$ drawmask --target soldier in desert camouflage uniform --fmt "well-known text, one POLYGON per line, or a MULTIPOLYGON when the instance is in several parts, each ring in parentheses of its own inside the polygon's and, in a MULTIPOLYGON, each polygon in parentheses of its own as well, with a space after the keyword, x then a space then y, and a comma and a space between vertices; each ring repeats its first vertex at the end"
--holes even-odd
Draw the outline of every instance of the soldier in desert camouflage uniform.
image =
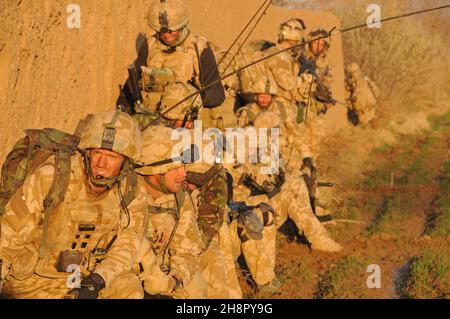
MULTIPOLYGON (((144 106, 149 109, 158 111, 157 106, 162 94, 167 86, 174 83, 190 83, 198 89, 202 88, 220 78, 214 54, 206 38, 194 35, 190 32, 188 25, 190 20, 186 4, 180 0, 156 0, 151 3, 147 18, 149 27, 156 33, 148 37, 139 50, 137 59, 134 63, 141 75, 141 92, 144 106)), ((197 110, 190 114, 191 119, 198 116, 197 111, 206 113, 205 117, 210 118, 209 113, 214 113, 214 109, 222 104, 225 98, 223 86, 219 80, 218 83, 208 88, 196 98, 203 101, 203 109, 197 110)), ((129 102, 119 100, 118 104, 126 104, 130 102, 130 92, 124 92, 129 102)))
MULTIPOLYGON (((298 129, 295 126, 298 112, 297 103, 302 100, 302 96, 299 94, 298 89, 303 86, 304 79, 298 77, 295 69, 296 57, 299 54, 297 49, 290 51, 281 53, 262 62, 248 68, 239 73, 240 91, 244 93, 250 93, 261 79, 269 77, 276 83, 278 93, 276 99, 283 104, 286 114, 286 123, 294 129, 298 129)), ((262 47, 257 50, 245 50, 241 53, 238 66, 242 67, 258 59, 298 44, 302 43, 305 26, 302 20, 298 19, 291 19, 280 25, 279 34, 279 39, 277 44, 270 44, 270 42, 263 41, 262 47)))
POLYGON ((325 134, 325 125, 323 115, 331 105, 331 96, 332 94, 331 87, 333 80, 331 67, 331 63, 327 55, 330 45, 330 40, 328 32, 323 29, 316 29, 308 34, 308 47, 306 51, 299 59, 295 71, 303 76, 309 75, 311 79, 307 82, 313 84, 311 88, 303 91, 304 99, 307 105, 307 118, 305 122, 311 142, 310 146, 316 158, 320 153, 320 144, 325 134))
POLYGON ((70 291, 70 296, 77 298, 143 298, 143 290, 138 277, 131 273, 131 266, 136 260, 142 241, 142 235, 134 231, 134 225, 141 224, 146 194, 144 189, 136 189, 134 201, 127 208, 124 204, 123 189, 129 182, 133 162, 139 159, 141 146, 141 134, 137 125, 127 114, 119 112, 105 112, 93 116, 82 133, 78 151, 70 157, 71 167, 69 184, 63 201, 47 216, 43 216, 44 201, 55 177, 55 161, 50 159, 30 174, 23 185, 16 193, 6 207, 6 213, 1 222, 2 230, 0 246, 0 256, 5 262, 5 270, 9 271, 4 288, 4 295, 14 298, 64 298, 69 292, 69 278, 78 274, 82 276, 81 286, 70 291), (79 268, 73 274, 67 266, 79 268))
POLYGON ((379 96, 379 89, 368 77, 363 74, 359 66, 355 63, 351 63, 346 70, 346 91, 348 95, 347 101, 349 107, 349 111, 354 112, 357 117, 358 122, 363 125, 366 125, 375 119, 377 106, 377 102, 376 97, 379 96))
MULTIPOLYGON (((278 113, 281 117, 283 129, 290 140, 292 140, 300 155, 298 168, 300 168, 303 158, 310 158, 312 166, 312 153, 310 146, 313 142, 309 131, 302 122, 304 118, 304 109, 303 107, 306 103, 312 77, 311 75, 306 73, 300 74, 298 64, 298 56, 301 56, 302 48, 283 53, 276 57, 270 58, 264 63, 255 67, 250 67, 248 72, 241 72, 240 77, 242 90, 247 91, 249 96, 262 92, 262 88, 266 87, 265 91, 272 91, 272 100, 268 97, 260 97, 268 102, 273 100, 266 109, 278 113)), ((274 52, 305 42, 304 36, 305 24, 301 19, 290 19, 280 25, 279 32, 279 38, 277 46, 269 48, 274 52)), ((265 109, 257 106, 261 101, 249 105, 238 111, 240 126, 244 125, 247 120, 248 115, 255 114, 257 109, 265 109)))
MULTIPOLYGON (((203 140, 195 141, 194 129, 185 130, 191 142, 197 144, 202 154, 204 160, 186 165, 187 175, 187 181, 191 186, 197 188, 194 198, 198 212, 197 221, 202 240, 207 249, 203 254, 201 260, 201 268, 203 277, 208 283, 206 294, 209 298, 241 298, 242 294, 238 282, 234 261, 232 255, 227 222, 227 188, 225 170, 222 163, 218 160, 216 152, 221 150, 219 144, 211 148, 209 153, 207 148, 210 143, 204 143, 203 140)), ((183 98, 196 91, 188 84, 177 83, 168 86, 163 94, 159 107, 164 115, 165 120, 172 124, 172 128, 177 128, 184 119, 186 110, 193 106, 198 107, 202 100, 192 98, 172 109, 171 108, 183 98)), ((187 122, 186 127, 193 128, 194 122, 187 122)), ((191 287, 201 286, 201 282, 193 283, 191 287)), ((203 138, 203 132, 199 130, 200 137, 203 138)), ((194 295, 198 298, 205 297, 201 295, 194 295)), ((194 291, 202 292, 201 288, 194 291)), ((191 291, 190 296, 193 296, 191 291)))
MULTIPOLYGON (((197 225, 197 204, 198 189, 191 193, 187 188, 186 173, 183 158, 172 159, 172 150, 176 143, 172 139, 172 129, 154 125, 143 133, 143 144, 141 166, 135 170, 141 175, 140 181, 146 188, 150 196, 154 199, 154 203, 150 203, 145 213, 146 224, 144 233, 150 244, 145 249, 141 263, 143 271, 140 276, 144 283, 145 290, 150 294, 154 295, 158 294, 176 297, 190 298, 188 289, 190 281, 200 269, 200 257, 206 248, 197 225), (155 272, 154 267, 159 267, 155 272)), ((196 287, 199 291, 194 296, 200 296, 206 289, 206 281, 203 286, 196 287)))
POLYGON ((292 125, 287 125, 287 115, 283 104, 276 99, 277 93, 277 87, 274 82, 270 77, 261 77, 259 82, 256 83, 251 92, 255 97, 255 102, 239 109, 236 113, 238 125, 240 127, 244 127, 248 125, 253 125, 256 118, 261 112, 272 112, 278 114, 280 118, 280 128, 283 132, 282 146, 286 148, 282 153, 295 154, 291 157, 296 159, 290 162, 289 169, 289 173, 297 173, 304 159, 309 158, 312 166, 312 154, 308 146, 309 141, 308 136, 300 135, 301 130, 297 127, 294 131, 292 125), (293 165, 295 161, 298 165, 293 165))
MULTIPOLYGON (((276 231, 288 218, 292 219, 298 228, 306 237, 311 244, 311 249, 329 252, 336 252, 342 249, 340 245, 333 241, 324 227, 314 215, 309 199, 307 186, 299 174, 285 173, 284 163, 289 158, 284 158, 283 149, 283 136, 280 135, 281 166, 274 173, 265 174, 260 171, 268 164, 237 164, 230 171, 235 182, 234 189, 235 200, 244 200, 250 205, 255 205, 261 202, 266 202, 276 211, 275 215, 271 216, 269 212, 259 213, 261 220, 265 226, 262 239, 258 240, 248 238, 242 244, 242 251, 254 279, 261 288, 274 292, 280 287, 276 280, 274 271, 275 263, 276 231), (247 185, 250 179, 267 192, 259 195, 247 185)), ((263 128, 273 128, 280 126, 280 118, 278 114, 271 112, 260 112, 253 125, 256 129, 263 128)), ((298 163, 298 158, 290 158, 294 162, 298 163)))
POLYGON ((278 113, 284 121, 286 118, 286 111, 284 107, 280 102, 276 100, 277 92, 278 92, 277 87, 274 81, 271 77, 267 76, 268 77, 260 77, 258 82, 253 85, 252 89, 247 91, 253 96, 254 102, 240 108, 236 111, 237 123, 238 127, 244 127, 248 125, 253 125, 254 120, 260 111, 270 111, 278 113))

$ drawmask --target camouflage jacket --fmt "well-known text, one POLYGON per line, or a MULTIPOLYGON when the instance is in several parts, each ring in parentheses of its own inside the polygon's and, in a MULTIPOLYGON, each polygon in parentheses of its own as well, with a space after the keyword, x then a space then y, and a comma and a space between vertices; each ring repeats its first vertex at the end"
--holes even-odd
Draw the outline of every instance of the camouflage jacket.
MULTIPOLYGON (((333 76, 332 71, 331 62, 327 55, 323 54, 318 57, 316 57, 308 50, 306 54, 306 58, 312 61, 315 61, 316 69, 316 73, 317 77, 321 80, 323 84, 329 88, 331 87, 333 80, 333 76)), ((297 62, 296 70, 297 74, 298 74, 300 70, 300 66, 297 62)))
MULTIPOLYGON (((262 62, 250 67, 245 71, 241 72, 240 79, 241 90, 244 92, 250 92, 255 81, 257 81, 259 77, 270 75, 275 81, 279 89, 278 97, 291 101, 296 97, 297 79, 297 74, 295 73, 293 57, 287 52, 283 52, 262 62)), ((254 52, 245 50, 240 56, 238 66, 242 67, 252 62, 257 59, 264 57, 282 50, 282 48, 277 45, 261 52, 260 51, 254 52)))
POLYGON ((0 256, 10 264, 10 274, 18 280, 24 280, 35 274, 49 278, 67 278, 71 273, 58 271, 55 264, 61 252, 66 251, 82 253, 80 268, 81 274, 96 272, 104 278, 106 285, 119 275, 131 270, 141 246, 144 235, 136 232, 143 224, 143 212, 148 201, 146 192, 143 188, 138 189, 135 199, 128 207, 130 222, 129 227, 125 227, 128 223, 127 214, 122 210, 117 185, 95 198, 88 190, 81 154, 76 153, 72 158, 72 169, 69 186, 64 200, 48 217, 48 238, 44 258, 38 258, 43 228, 43 202, 52 184, 54 176, 54 159, 51 158, 28 177, 23 185, 6 206, 6 213, 1 221, 0 256), (106 249, 110 243, 110 249, 106 249))

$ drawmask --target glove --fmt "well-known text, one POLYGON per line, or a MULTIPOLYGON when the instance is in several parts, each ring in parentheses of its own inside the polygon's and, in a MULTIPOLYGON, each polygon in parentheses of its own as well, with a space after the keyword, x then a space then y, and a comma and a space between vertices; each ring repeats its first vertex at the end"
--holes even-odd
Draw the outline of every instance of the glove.
POLYGON ((105 283, 103 278, 99 274, 93 273, 83 279, 81 283, 81 287, 74 289, 69 292, 69 295, 73 295, 75 299, 97 299, 100 291, 105 288, 105 283))
POLYGON ((171 279, 171 291, 173 292, 180 288, 182 288, 183 284, 183 282, 180 276, 176 275, 172 275, 173 283, 171 279))
POLYGON ((168 291, 168 295, 171 296, 172 296, 178 299, 183 298, 183 282, 180 276, 176 275, 171 275, 169 280, 168 291))
POLYGON ((311 175, 310 177, 314 180, 316 179, 317 175, 317 170, 315 166, 312 158, 310 157, 308 157, 303 159, 303 164, 300 170, 302 170, 305 168, 309 168, 310 170, 311 175))

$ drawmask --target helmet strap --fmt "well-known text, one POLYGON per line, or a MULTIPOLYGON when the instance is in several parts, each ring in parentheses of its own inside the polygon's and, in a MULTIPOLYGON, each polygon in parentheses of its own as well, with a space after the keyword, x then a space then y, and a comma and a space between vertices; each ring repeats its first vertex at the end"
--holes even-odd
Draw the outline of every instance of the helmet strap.
POLYGON ((155 184, 148 178, 145 179, 148 184, 153 188, 156 190, 165 194, 172 194, 167 188, 165 184, 166 179, 166 175, 164 174, 163 176, 162 174, 159 182, 159 186, 158 184, 155 184))

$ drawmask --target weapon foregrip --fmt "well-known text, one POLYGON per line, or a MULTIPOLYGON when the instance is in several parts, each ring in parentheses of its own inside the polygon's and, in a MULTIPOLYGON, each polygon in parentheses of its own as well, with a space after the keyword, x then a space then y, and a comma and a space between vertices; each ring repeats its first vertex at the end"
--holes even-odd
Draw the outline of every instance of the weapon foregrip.
POLYGON ((132 96, 135 101, 142 101, 141 97, 139 85, 139 76, 135 66, 132 64, 128 66, 129 80, 130 87, 132 96))

